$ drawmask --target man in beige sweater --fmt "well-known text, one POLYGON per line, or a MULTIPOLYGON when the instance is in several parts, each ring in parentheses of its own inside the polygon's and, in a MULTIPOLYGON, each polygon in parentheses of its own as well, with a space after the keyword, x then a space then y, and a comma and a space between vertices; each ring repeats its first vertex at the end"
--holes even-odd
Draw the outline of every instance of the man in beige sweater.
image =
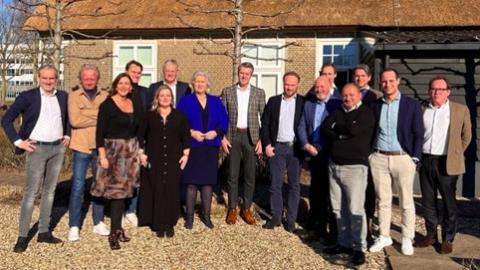
MULTIPOLYGON (((93 65, 86 64, 82 66, 79 74, 80 84, 80 88, 69 95, 68 104, 68 114, 72 130, 70 148, 73 152, 73 174, 69 205, 69 224, 70 228, 68 236, 68 241, 76 241, 80 239, 79 234, 79 230, 82 224, 82 210, 87 171, 90 164, 94 178, 95 178, 97 162, 97 154, 95 140, 95 134, 97 121, 97 117, 100 104, 104 102, 108 95, 107 91, 101 91, 98 87, 98 83, 100 76, 98 68, 93 65)), ((93 232, 97 234, 105 236, 109 235, 109 231, 103 222, 104 216, 104 211, 103 199, 92 197, 93 226, 93 232)))

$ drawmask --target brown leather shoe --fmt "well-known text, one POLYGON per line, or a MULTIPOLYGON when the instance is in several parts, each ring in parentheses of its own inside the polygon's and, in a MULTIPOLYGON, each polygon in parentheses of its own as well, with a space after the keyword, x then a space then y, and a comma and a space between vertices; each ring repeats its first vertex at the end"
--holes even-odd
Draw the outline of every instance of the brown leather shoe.
POLYGON ((249 209, 242 209, 242 211, 240 213, 241 218, 248 224, 251 225, 255 225, 256 223, 256 221, 251 210, 249 209))
POLYGON ((226 223, 230 225, 232 225, 236 223, 237 217, 237 209, 233 208, 229 208, 226 219, 226 223))
POLYGON ((440 254, 448 254, 452 252, 453 250, 453 243, 449 241, 445 241, 443 242, 442 243, 440 249, 440 254))
POLYGON ((434 245, 437 241, 431 236, 427 236, 422 239, 417 241, 416 240, 414 246, 416 247, 423 248, 434 245))

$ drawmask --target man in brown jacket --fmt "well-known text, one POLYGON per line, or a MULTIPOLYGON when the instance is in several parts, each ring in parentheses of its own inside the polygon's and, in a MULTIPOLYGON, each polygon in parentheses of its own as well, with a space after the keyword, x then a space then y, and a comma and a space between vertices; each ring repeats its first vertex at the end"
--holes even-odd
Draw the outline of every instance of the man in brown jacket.
MULTIPOLYGON (((108 95, 107 91, 101 91, 98 87, 98 83, 100 76, 98 68, 94 65, 84 64, 79 72, 80 86, 79 90, 71 93, 68 100, 68 113, 72 131, 70 147, 73 152, 73 174, 69 205, 69 224, 70 228, 68 236, 68 241, 75 241, 79 240, 79 229, 82 223, 81 219, 82 215, 81 211, 83 203, 86 175, 89 166, 91 166, 93 177, 96 174, 97 156, 95 137, 97 117, 100 104, 104 102, 108 95)), ((92 198, 93 224, 94 222, 93 232, 104 236, 109 235, 109 231, 103 222, 104 216, 103 207, 103 200, 100 198, 92 198)))
POLYGON ((440 253, 444 254, 451 253, 453 248, 453 241, 456 233, 457 227, 456 184, 458 176, 465 172, 464 153, 472 138, 470 114, 466 106, 448 100, 451 90, 450 85, 446 77, 436 76, 429 82, 430 103, 424 109, 423 118, 425 129, 423 149, 422 164, 420 171, 420 180, 422 195, 422 202, 427 232, 427 237, 415 243, 417 247, 426 247, 438 243, 437 234, 437 226, 441 224, 442 234, 442 243, 440 247, 440 253), (442 207, 440 207, 437 197, 438 191, 442 196, 442 207), (444 213, 439 213, 441 208, 444 213), (438 220, 440 215, 443 220, 438 220))

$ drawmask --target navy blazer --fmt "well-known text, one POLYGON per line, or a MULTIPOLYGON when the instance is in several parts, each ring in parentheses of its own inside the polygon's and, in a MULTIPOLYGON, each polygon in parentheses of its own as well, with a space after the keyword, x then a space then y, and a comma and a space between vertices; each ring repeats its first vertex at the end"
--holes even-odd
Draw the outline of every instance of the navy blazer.
MULTIPOLYGON (((275 146, 276 141, 278 133, 279 126, 280 110, 282 98, 282 94, 269 98, 261 118, 261 127, 260 134, 263 147, 265 147, 270 144, 270 145, 275 146)), ((295 137, 298 138, 298 135, 296 131, 296 127, 298 126, 303 108, 304 99, 303 96, 297 94, 295 107, 294 124, 295 133, 295 137)), ((296 146, 298 146, 297 139, 296 141, 296 146)))
MULTIPOLYGON (((12 143, 20 139, 24 140, 28 139, 39 118, 41 107, 41 96, 39 88, 34 88, 20 93, 3 117, 1 123, 4 130, 9 139, 12 143), (22 124, 18 132, 18 134, 14 127, 14 121, 21 113, 23 117, 22 124)), ((57 90, 56 94, 60 107, 62 119, 64 135, 70 136, 70 127, 68 119, 68 115, 67 104, 68 94, 62 90, 57 90)), ((16 147, 16 153, 20 154, 24 152, 24 150, 16 147)))
MULTIPOLYGON (((218 135, 214 140, 204 140, 202 143, 192 138, 192 147, 197 147, 203 145, 220 146, 224 135, 227 133, 228 129, 229 119, 224 105, 219 97, 207 94, 207 103, 209 111, 208 114, 208 122, 207 131, 216 131, 218 135)), ((191 129, 199 131, 203 131, 203 123, 202 119, 201 106, 195 94, 191 94, 185 96, 178 105, 177 109, 185 113, 191 129)))
MULTIPOLYGON (((303 148, 307 143, 311 143, 313 138, 316 106, 317 98, 314 100, 307 100, 305 103, 299 125, 298 126, 298 138, 302 147, 303 148)), ((326 105, 326 109, 328 112, 330 114, 341 106, 342 101, 338 99, 330 97, 326 105)))
MULTIPOLYGON (((397 138, 403 150, 408 153, 411 157, 415 157, 419 160, 421 159, 424 135, 423 115, 420 102, 412 98, 401 94, 398 114, 397 131, 397 138)), ((384 102, 382 98, 380 98, 370 105, 373 111, 376 119, 376 125, 374 141, 378 135, 378 127, 380 119, 381 109, 384 102)), ((373 147, 375 147, 375 140, 373 143, 373 147)))
MULTIPOLYGON (((182 97, 188 94, 192 93, 192 91, 188 83, 177 81, 175 97, 176 97, 175 103, 177 107, 182 97)), ((147 101, 150 105, 152 104, 155 92, 160 86, 164 84, 164 81, 158 81, 160 82, 153 83, 149 86, 148 93, 147 101)))

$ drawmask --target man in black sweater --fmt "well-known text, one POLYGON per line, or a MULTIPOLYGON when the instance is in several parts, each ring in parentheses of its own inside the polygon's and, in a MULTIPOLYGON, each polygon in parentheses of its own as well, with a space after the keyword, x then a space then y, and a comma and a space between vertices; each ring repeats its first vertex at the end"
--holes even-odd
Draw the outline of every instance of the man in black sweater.
POLYGON ((338 235, 337 240, 337 245, 323 250, 328 254, 353 253, 352 260, 355 265, 360 265, 365 262, 366 238, 366 218, 364 206, 368 172, 368 159, 371 149, 371 144, 375 123, 373 112, 361 101, 362 96, 359 87, 354 84, 346 84, 341 91, 343 100, 342 107, 333 112, 323 123, 321 129, 322 133, 329 143, 330 159, 329 169, 330 187, 330 195, 332 207, 337 220, 338 235))

